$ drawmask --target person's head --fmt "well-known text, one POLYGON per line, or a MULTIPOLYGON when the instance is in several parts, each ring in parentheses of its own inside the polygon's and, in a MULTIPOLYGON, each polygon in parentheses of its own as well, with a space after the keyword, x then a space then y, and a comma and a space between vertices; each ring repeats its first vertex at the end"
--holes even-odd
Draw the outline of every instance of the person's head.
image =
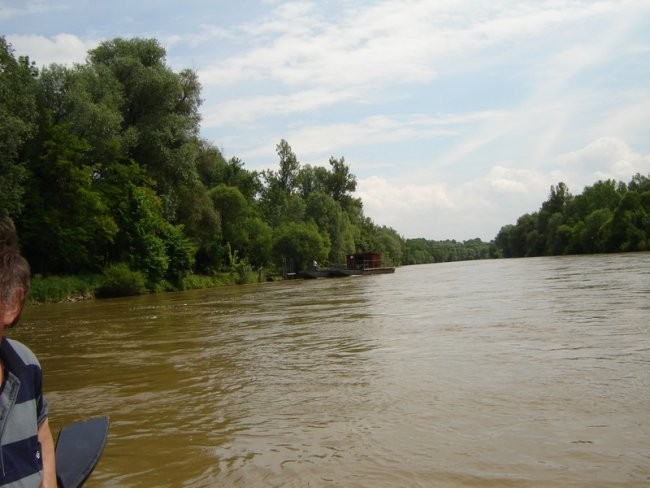
POLYGON ((0 336, 6 327, 10 327, 15 324, 20 316, 30 284, 30 268, 28 263, 20 254, 18 250, 18 240, 16 230, 13 222, 10 218, 6 217, 0 220, 0 336))

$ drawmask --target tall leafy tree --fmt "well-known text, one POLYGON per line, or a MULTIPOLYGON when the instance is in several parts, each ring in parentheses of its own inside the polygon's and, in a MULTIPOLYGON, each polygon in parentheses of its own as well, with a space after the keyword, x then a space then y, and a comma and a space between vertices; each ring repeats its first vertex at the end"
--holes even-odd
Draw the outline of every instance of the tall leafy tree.
POLYGON ((69 273, 97 271, 110 260, 110 249, 118 229, 106 177, 112 166, 123 157, 123 141, 120 135, 122 120, 119 110, 121 95, 118 87, 106 73, 99 72, 87 66, 66 67, 54 65, 42 70, 38 79, 39 134, 30 141, 29 161, 30 191, 25 200, 30 212, 20 224, 23 228, 26 242, 25 250, 35 270, 40 272, 69 273))
POLYGON ((310 193, 306 200, 306 204, 305 217, 315 222, 319 229, 327 234, 331 245, 328 257, 329 262, 333 264, 340 264, 346 262, 346 255, 355 252, 354 236, 349 219, 340 206, 333 198, 326 194, 318 191, 310 193))
POLYGON ((36 99, 37 90, 35 78, 37 72, 26 57, 15 59, 12 48, 7 42, 4 37, 0 36, 0 195, 0 214, 10 214, 16 216, 21 213, 23 206, 24 183, 26 178, 25 163, 23 149, 25 142, 35 133, 37 120, 36 99))
POLYGON ((354 175, 350 173, 350 167, 345 163, 345 159, 342 157, 338 159, 332 157, 328 160, 331 167, 331 174, 329 178, 328 187, 330 194, 334 200, 340 202, 350 197, 350 196, 356 189, 356 179, 354 175))
POLYGON ((299 195, 304 199, 307 199, 312 192, 317 192, 329 193, 329 185, 330 173, 326 168, 319 166, 314 166, 307 164, 302 166, 301 167, 296 178, 296 184, 299 195))
POLYGON ((279 187, 288 193, 292 193, 296 187, 296 179, 300 168, 300 164, 295 154, 286 140, 282 139, 276 147, 276 151, 280 160, 279 163, 279 169, 277 172, 276 176, 279 187))
POLYGON ((628 183, 628 188, 630 191, 634 191, 640 194, 643 194, 650 191, 650 175, 646 176, 638 173, 633 176, 633 177, 629 184, 628 183))
POLYGON ((177 185, 182 184, 188 185, 198 181, 196 162, 200 147, 197 137, 199 129, 200 84, 195 73, 190 70, 175 73, 165 65, 165 49, 154 39, 117 39, 102 43, 88 53, 91 66, 108 68, 120 86, 123 93, 121 108, 125 135, 131 141, 128 156, 144 166, 156 184, 156 190, 162 201, 165 215, 174 221, 179 200, 177 185))
POLYGON ((577 222, 574 228, 573 241, 570 251, 577 253, 595 253, 604 252, 608 249, 605 240, 605 225, 612 220, 612 212, 608 207, 595 209, 590 213, 581 221, 577 222))
POLYGON ((233 249, 239 249, 239 243, 245 239, 242 234, 243 230, 241 226, 242 223, 250 212, 248 203, 243 195, 237 187, 221 184, 211 189, 209 194, 215 208, 220 214, 222 221, 222 238, 224 242, 228 242, 233 249))
POLYGON ((117 226, 101 194, 93 183, 92 167, 85 164, 85 156, 90 147, 87 142, 73 134, 62 125, 54 125, 49 130, 49 135, 44 144, 44 154, 31 164, 30 168, 33 175, 26 203, 29 212, 21 222, 21 231, 24 235, 24 251, 35 272, 72 274, 99 270, 103 266, 106 252, 118 230, 117 226))
POLYGON ((298 177, 300 169, 300 164, 287 141, 282 139, 276 147, 276 151, 279 157, 279 167, 278 171, 268 170, 264 171, 261 175, 265 183, 260 192, 259 207, 260 213, 263 217, 274 229, 289 221, 298 222, 304 219, 305 204, 303 199, 297 191, 298 177))
POLYGON ((212 267, 219 261, 221 254, 218 244, 221 239, 221 228, 222 220, 211 199, 208 192, 201 183, 191 185, 178 185, 176 189, 179 199, 176 213, 177 221, 183 224, 184 233, 195 245, 198 253, 196 262, 199 266, 200 272, 212 267))
POLYGON ((571 216, 577 219, 583 219, 596 210, 605 209, 612 211, 617 207, 623 195, 627 190, 624 184, 611 180, 599 181, 592 185, 585 188, 581 194, 575 196, 569 205, 568 212, 571 216))
POLYGON ((376 250, 382 253, 385 264, 398 264, 402 262, 402 257, 405 250, 405 244, 403 240, 393 228, 382 226, 377 229, 377 237, 379 244, 379 248, 376 250))
POLYGON ((271 227, 258 216, 250 213, 241 224, 244 238, 240 245, 242 255, 247 257, 250 263, 256 268, 269 266, 273 261, 272 257, 273 233, 271 227))
POLYGON ((648 214, 642 204, 641 196, 637 192, 631 191, 625 194, 607 225, 608 250, 613 251, 642 251, 648 248, 647 236, 645 230, 648 218, 648 214))
POLYGON ((280 262, 284 259, 291 260, 294 264, 296 270, 306 269, 314 260, 319 261, 324 261, 329 253, 329 243, 327 237, 320 233, 318 228, 315 223, 311 222, 304 223, 300 222, 288 222, 280 227, 275 231, 273 249, 276 257, 276 261, 280 262))

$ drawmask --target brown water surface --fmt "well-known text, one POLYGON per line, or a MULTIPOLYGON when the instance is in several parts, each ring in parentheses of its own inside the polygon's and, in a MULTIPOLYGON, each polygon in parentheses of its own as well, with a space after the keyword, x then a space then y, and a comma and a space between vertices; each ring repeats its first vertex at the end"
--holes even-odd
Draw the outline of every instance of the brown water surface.
POLYGON ((392 275, 285 282, 82 303, 30 306, 20 326, 9 334, 29 345, 41 359, 54 431, 69 422, 97 415, 109 415, 112 423, 106 451, 87 487, 338 486, 343 487, 492 487, 649 486, 650 475, 650 253, 639 254, 487 261, 401 267, 392 275))

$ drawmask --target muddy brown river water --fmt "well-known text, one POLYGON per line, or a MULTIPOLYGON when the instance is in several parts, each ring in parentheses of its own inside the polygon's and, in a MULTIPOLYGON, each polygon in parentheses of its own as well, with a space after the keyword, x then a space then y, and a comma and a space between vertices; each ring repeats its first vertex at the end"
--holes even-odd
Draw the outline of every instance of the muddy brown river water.
POLYGON ((271 283, 121 299, 27 307, 21 324, 8 334, 28 344, 41 359, 54 432, 66 423, 97 415, 110 415, 110 437, 103 457, 86 487, 464 487, 624 487, 650 485, 650 253, 635 254, 483 261, 402 267, 391 275, 271 283))

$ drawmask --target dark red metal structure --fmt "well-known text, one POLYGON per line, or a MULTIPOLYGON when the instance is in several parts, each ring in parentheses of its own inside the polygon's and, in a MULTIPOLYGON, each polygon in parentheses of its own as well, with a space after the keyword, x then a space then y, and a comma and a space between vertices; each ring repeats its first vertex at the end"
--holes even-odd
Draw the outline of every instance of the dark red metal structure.
POLYGON ((376 252, 368 252, 366 253, 360 253, 352 255, 348 255, 347 260, 347 269, 354 270, 360 270, 376 268, 381 268, 382 266, 381 254, 376 252))

